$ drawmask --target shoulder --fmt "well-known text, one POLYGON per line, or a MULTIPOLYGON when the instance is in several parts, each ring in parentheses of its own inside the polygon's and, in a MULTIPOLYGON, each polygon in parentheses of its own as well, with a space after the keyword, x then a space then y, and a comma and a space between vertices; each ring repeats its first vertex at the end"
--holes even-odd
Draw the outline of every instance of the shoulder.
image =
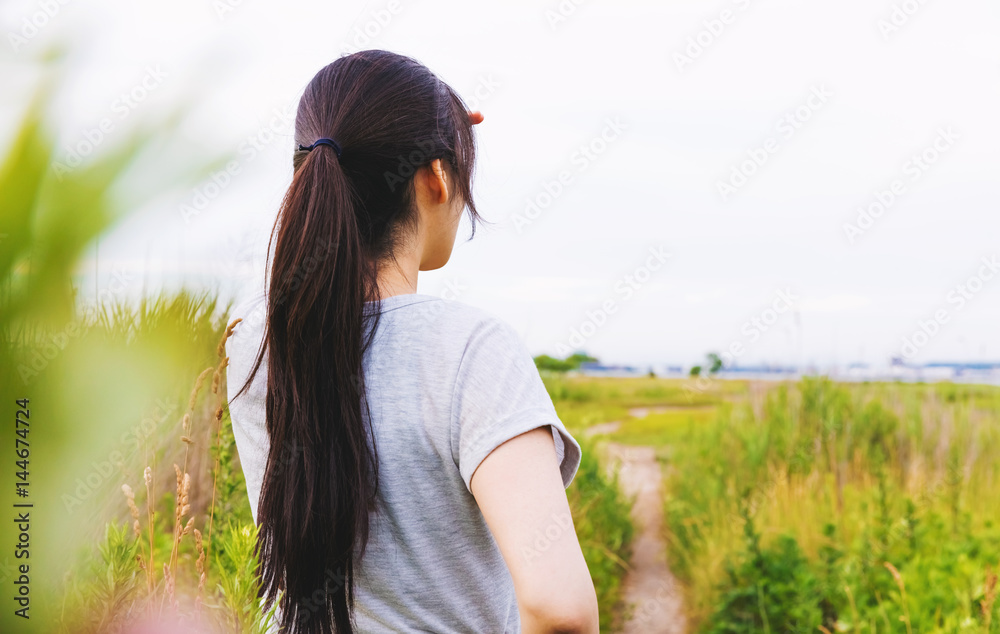
POLYGON ((537 373, 532 356, 519 331, 507 320, 488 310, 453 300, 442 300, 436 336, 451 338, 457 367, 456 388, 470 381, 495 385, 504 381, 515 380, 520 381, 531 373, 537 373))
POLYGON ((491 311, 455 300, 445 300, 441 299, 435 302, 440 313, 439 325, 448 332, 465 334, 466 347, 486 345, 520 346, 522 339, 517 329, 506 320, 491 311))
POLYGON ((398 331, 405 331, 416 337, 434 340, 447 340, 448 344, 462 343, 474 338, 492 335, 517 336, 514 328, 503 319, 492 312, 465 302, 428 294, 410 294, 390 297, 380 305, 380 323, 391 322, 392 328, 398 331))

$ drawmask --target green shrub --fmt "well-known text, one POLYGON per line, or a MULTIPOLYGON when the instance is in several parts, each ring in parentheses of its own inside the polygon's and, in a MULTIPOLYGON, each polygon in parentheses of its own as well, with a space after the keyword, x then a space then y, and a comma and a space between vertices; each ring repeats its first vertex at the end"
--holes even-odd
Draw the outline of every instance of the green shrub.
POLYGON ((712 634, 771 633, 814 633, 823 618, 818 599, 820 584, 794 538, 787 535, 781 535, 771 547, 762 548, 749 513, 744 509, 746 547, 738 563, 727 562, 726 569, 727 577, 719 588, 719 605, 705 629, 712 634))

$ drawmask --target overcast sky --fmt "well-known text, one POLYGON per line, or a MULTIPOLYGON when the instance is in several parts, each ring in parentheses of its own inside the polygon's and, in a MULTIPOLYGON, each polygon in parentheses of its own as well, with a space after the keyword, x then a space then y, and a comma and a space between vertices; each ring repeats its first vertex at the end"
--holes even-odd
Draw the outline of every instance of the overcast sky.
MULTIPOLYGON (((291 173, 293 112, 303 88, 318 70, 349 49, 382 48, 416 57, 483 112, 475 192, 478 207, 493 224, 467 243, 464 224, 452 260, 443 270, 421 274, 419 292, 451 297, 485 308, 513 323, 536 354, 582 348, 609 362, 687 364, 711 350, 732 352, 735 363, 879 363, 902 353, 916 361, 1000 359, 1000 123, 1000 7, 989 1, 845 0, 835 3, 740 0, 655 2, 598 0, 476 3, 428 0, 289 2, 185 0, 154 4, 117 0, 69 1, 47 16, 44 2, 7 0, 0 8, 5 45, 0 61, 8 77, 3 102, 4 144, 26 93, 23 65, 50 40, 76 41, 69 84, 60 109, 65 154, 105 117, 114 121, 104 144, 123 138, 130 125, 188 99, 192 107, 182 133, 206 152, 231 152, 240 171, 219 189, 208 179, 135 212, 99 242, 99 286, 117 269, 144 281, 148 290, 185 283, 239 296, 258 289, 268 234, 291 173)), ((86 288, 95 287, 93 252, 80 268, 86 288)))

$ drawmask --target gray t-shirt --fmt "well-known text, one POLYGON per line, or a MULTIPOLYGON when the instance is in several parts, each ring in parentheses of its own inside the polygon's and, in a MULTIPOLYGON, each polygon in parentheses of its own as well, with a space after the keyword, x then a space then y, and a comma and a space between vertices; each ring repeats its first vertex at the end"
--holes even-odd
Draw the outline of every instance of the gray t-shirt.
MULTIPOLYGON (((580 446, 560 421, 524 343, 513 328, 492 314, 465 304, 422 294, 407 294, 384 298, 379 326, 364 363, 379 465, 380 490, 367 550, 356 571, 355 617, 359 632, 520 633, 519 615, 510 572, 468 486, 472 475, 483 459, 496 447, 519 434, 548 424, 551 429, 564 486, 569 486, 580 464, 580 446)), ((266 358, 249 390, 230 404, 230 414, 254 519, 269 445, 265 422, 266 358)), ((229 395, 233 396, 247 378, 262 338, 266 304, 263 294, 239 304, 231 317, 244 317, 227 343, 229 395)))

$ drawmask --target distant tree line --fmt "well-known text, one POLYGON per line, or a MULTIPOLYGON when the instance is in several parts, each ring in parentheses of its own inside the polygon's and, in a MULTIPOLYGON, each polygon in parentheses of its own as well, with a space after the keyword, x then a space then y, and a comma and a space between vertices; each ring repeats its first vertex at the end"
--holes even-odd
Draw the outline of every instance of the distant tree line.
POLYGON ((541 355, 534 357, 536 367, 540 370, 555 372, 565 372, 579 369, 582 363, 595 362, 599 360, 581 351, 568 356, 563 359, 559 359, 546 355, 541 355))

